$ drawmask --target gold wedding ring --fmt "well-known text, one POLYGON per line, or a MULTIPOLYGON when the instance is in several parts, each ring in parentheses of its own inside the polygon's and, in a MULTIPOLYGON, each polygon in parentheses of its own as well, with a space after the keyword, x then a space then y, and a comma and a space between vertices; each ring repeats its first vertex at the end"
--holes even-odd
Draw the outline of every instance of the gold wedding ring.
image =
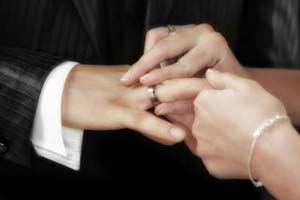
POLYGON ((176 33, 176 27, 173 25, 167 25, 167 27, 166 25, 167 31, 169 35, 170 36, 174 36, 176 33))

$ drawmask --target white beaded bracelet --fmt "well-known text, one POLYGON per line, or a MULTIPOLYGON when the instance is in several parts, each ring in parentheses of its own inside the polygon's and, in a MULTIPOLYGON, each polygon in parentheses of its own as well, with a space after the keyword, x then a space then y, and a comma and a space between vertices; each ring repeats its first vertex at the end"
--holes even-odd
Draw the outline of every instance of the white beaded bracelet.
POLYGON ((254 179, 251 171, 251 167, 253 154, 254 152, 258 137, 263 134, 266 130, 273 126, 278 122, 282 120, 289 120, 289 117, 286 115, 275 115, 275 116, 267 120, 253 132, 253 140, 251 145, 250 152, 248 160, 248 174, 251 181, 254 185, 255 187, 259 187, 263 186, 262 182, 259 181, 254 179))

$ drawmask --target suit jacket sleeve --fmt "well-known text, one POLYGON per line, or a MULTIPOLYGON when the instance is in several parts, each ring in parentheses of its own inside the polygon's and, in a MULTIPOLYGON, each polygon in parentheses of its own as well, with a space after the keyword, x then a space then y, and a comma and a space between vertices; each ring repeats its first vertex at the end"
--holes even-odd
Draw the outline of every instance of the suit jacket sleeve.
POLYGON ((47 53, 18 48, 4 46, 0 46, 0 143, 3 143, 7 148, 7 150, 1 154, 2 159, 9 160, 22 165, 30 166, 31 154, 32 150, 31 137, 33 122, 40 93, 44 82, 51 70, 65 60, 63 58, 51 55, 47 53))

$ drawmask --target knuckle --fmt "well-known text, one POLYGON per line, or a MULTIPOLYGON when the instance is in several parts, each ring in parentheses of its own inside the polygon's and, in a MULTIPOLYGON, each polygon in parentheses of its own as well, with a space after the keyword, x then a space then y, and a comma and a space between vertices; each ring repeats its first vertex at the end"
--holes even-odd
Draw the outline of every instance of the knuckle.
POLYGON ((165 68, 161 68, 157 69, 157 76, 158 76, 164 80, 168 79, 169 78, 174 77, 175 74, 179 72, 172 70, 171 70, 167 67, 163 67, 165 68))
POLYGON ((166 42, 163 40, 159 42, 153 47, 153 51, 157 54, 160 54, 164 52, 166 49, 166 42))
POLYGON ((202 23, 201 25, 200 23, 197 27, 198 31, 201 32, 206 32, 207 33, 215 31, 214 30, 214 29, 210 24, 206 23, 202 23))
POLYGON ((148 32, 147 30, 146 37, 147 39, 152 38, 154 38, 158 36, 159 30, 162 28, 160 27, 156 28, 154 28, 149 30, 148 32))
POLYGON ((210 32, 210 36, 216 41, 221 42, 226 42, 226 41, 223 35, 219 32, 213 32, 211 34, 210 32))
POLYGON ((179 60, 176 64, 179 69, 180 67, 180 73, 182 77, 190 77, 194 75, 193 70, 190 68, 188 63, 189 63, 187 59, 186 59, 183 58, 179 60))
POLYGON ((219 48, 222 48, 227 46, 227 42, 223 35, 221 33, 217 32, 213 32, 208 35, 209 39, 208 41, 212 41, 210 42, 214 44, 213 45, 219 48))
POLYGON ((168 40, 164 39, 162 40, 155 45, 153 49, 154 49, 155 53, 159 55, 163 55, 165 58, 169 58, 171 56, 172 50, 172 49, 168 40))
POLYGON ((192 77, 193 76, 193 72, 192 71, 188 69, 185 69, 181 71, 181 77, 192 77))

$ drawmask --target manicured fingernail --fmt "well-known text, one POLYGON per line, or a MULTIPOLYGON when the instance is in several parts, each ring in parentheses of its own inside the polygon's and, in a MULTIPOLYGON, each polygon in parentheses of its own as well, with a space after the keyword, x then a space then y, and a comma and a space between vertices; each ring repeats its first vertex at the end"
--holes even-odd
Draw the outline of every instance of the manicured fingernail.
POLYGON ((121 79, 121 82, 127 82, 129 79, 130 73, 128 72, 126 73, 125 73, 121 79))
POLYGON ((166 114, 166 110, 165 109, 161 109, 157 111, 157 115, 162 116, 160 115, 165 115, 166 114))
POLYGON ((144 82, 145 79, 143 75, 140 79, 140 82, 144 82))
POLYGON ((212 74, 219 73, 217 70, 210 68, 209 68, 206 73, 208 74, 212 74))
POLYGON ((182 130, 178 128, 172 128, 170 129, 170 133, 175 139, 182 140, 184 138, 185 134, 186 133, 182 130))
POLYGON ((147 82, 147 78, 148 80, 147 75, 145 75, 140 78, 140 82, 143 83, 147 82))
POLYGON ((170 113, 172 111, 168 108, 162 108, 157 111, 157 115, 161 116, 159 115, 165 115, 170 113))

